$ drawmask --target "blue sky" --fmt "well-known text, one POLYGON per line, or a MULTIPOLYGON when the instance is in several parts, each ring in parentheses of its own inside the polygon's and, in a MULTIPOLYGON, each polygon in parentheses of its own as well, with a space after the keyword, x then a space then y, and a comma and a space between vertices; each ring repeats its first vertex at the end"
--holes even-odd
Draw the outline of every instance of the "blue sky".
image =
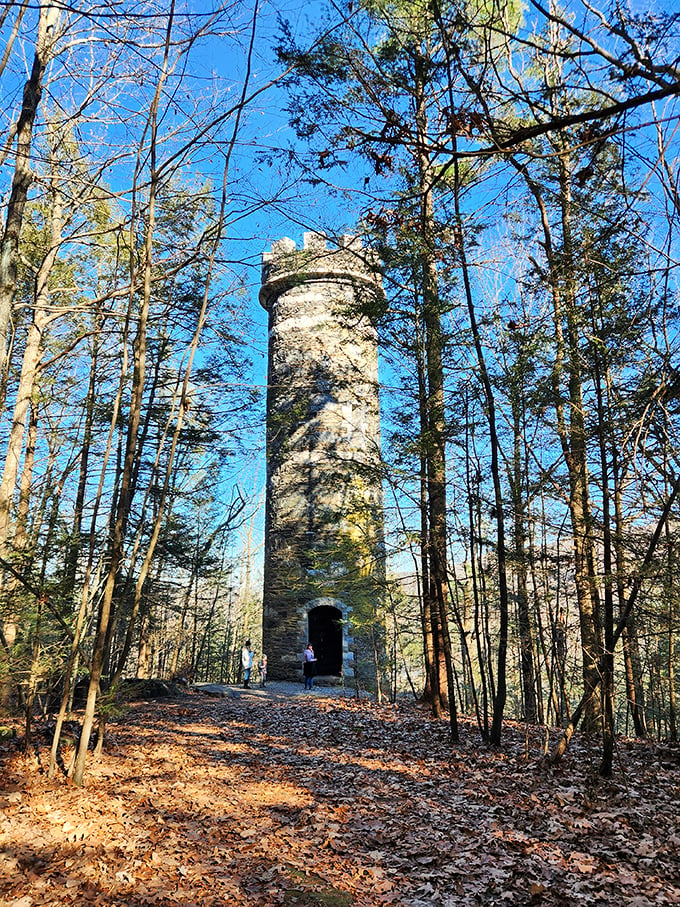
MULTIPOLYGON (((228 228, 224 255, 231 264, 225 263, 224 286, 233 281, 245 309, 243 323, 234 325, 234 333, 240 336, 252 355, 253 370, 246 380, 265 391, 267 328, 266 315, 258 303, 261 255, 275 240, 288 235, 300 244, 303 231, 311 229, 350 233, 359 213, 360 201, 355 195, 333 196, 320 185, 313 187, 296 181, 295 174, 285 158, 273 153, 295 143, 285 112, 286 98, 283 89, 276 85, 254 98, 245 114, 232 164, 229 210, 234 214, 228 228)), ((240 20, 221 39, 211 38, 193 49, 188 75, 193 99, 179 97, 165 124, 169 127, 184 120, 188 109, 204 93, 203 114, 216 114, 239 97, 244 71, 249 32, 247 26, 253 5, 240 3, 235 9, 240 20)), ((260 5, 251 81, 253 93, 280 73, 272 50, 279 33, 279 17, 287 18, 300 39, 314 31, 327 6, 318 2, 302 4, 295 0, 260 5)), ((262 421, 247 427, 251 453, 233 463, 232 475, 242 482, 245 491, 259 497, 264 486, 264 425, 262 421)), ((30 42, 23 57, 15 55, 16 68, 6 70, 0 83, 0 108, 11 115, 20 99, 21 86, 30 58, 30 42)), ((210 178, 215 185, 220 179, 221 153, 206 146, 205 151, 197 150, 184 169, 184 176, 197 182, 210 178)), ((348 172, 344 176, 348 183, 360 187, 363 174, 348 172)), ((120 125, 109 134, 122 146, 124 125, 120 125)), ((189 10, 203 12, 208 4, 187 2, 189 10)), ((644 13, 651 5, 633 0, 631 7, 644 13)), ((114 169, 108 175, 112 189, 118 185, 114 169)), ((221 134, 222 143, 229 137, 229 122, 221 134)), ((666 10, 680 10, 680 3, 675 1, 666 10)), ((102 43, 95 50, 104 57, 106 48, 102 43)), ((78 72, 69 74, 77 82, 78 72)), ((386 369, 382 376, 390 383, 386 369)), ((87 89, 86 78, 81 90, 87 89)), ((36 12, 29 9, 28 18, 36 12)))

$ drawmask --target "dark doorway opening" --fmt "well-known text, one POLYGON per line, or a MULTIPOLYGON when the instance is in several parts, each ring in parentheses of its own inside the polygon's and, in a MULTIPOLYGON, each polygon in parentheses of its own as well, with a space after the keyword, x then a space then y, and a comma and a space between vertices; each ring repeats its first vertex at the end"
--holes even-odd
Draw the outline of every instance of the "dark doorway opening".
POLYGON ((309 639, 313 647, 317 659, 316 668, 317 675, 342 675, 343 647, 342 612, 337 608, 330 606, 318 606, 309 611, 308 617, 309 639))

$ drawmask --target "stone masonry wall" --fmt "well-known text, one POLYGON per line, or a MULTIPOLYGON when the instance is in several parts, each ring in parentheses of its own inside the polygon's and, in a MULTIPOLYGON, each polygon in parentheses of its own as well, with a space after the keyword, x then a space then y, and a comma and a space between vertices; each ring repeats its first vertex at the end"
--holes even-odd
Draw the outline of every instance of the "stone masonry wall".
POLYGON ((346 236, 337 248, 329 248, 325 238, 306 233, 301 251, 291 239, 281 239, 263 257, 263 281, 259 299, 269 314, 269 350, 267 416, 267 481, 263 618, 263 645, 272 678, 289 679, 300 676, 300 657, 307 640, 309 611, 315 607, 337 608, 342 617, 342 671, 348 677, 358 672, 367 684, 375 679, 373 647, 374 633, 370 618, 383 569, 382 495, 379 468, 380 434, 376 329, 357 311, 368 296, 374 299, 383 293, 375 260, 357 241, 346 236))

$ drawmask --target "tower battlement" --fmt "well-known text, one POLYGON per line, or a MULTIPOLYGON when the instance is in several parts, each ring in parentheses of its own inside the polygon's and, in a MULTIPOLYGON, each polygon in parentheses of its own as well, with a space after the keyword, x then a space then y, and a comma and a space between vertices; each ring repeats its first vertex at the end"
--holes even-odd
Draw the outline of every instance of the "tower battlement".
POLYGON ((272 243, 271 251, 262 253, 262 284, 259 296, 260 303, 268 310, 273 300, 288 289, 303 282, 315 280, 345 280, 379 289, 381 285, 378 257, 373 250, 364 248, 359 237, 347 234, 340 237, 336 245, 330 244, 326 235, 307 231, 303 235, 303 249, 298 249, 295 240, 285 237, 272 243))

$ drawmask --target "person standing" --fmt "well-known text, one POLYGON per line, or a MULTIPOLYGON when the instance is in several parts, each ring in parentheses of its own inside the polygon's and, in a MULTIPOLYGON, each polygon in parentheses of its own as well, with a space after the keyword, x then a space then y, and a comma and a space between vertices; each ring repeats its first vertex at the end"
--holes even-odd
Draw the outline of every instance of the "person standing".
POLYGON ((258 667, 260 678, 260 683, 263 689, 266 685, 267 671, 267 655, 263 653, 258 663, 258 667))
POLYGON ((317 660, 311 643, 310 641, 305 649, 303 655, 304 690, 312 690, 313 688, 316 662, 317 660))
POLYGON ((241 662, 243 670, 244 688, 248 689, 253 662, 254 653, 251 649, 251 641, 247 640, 243 646, 241 654, 241 662))

